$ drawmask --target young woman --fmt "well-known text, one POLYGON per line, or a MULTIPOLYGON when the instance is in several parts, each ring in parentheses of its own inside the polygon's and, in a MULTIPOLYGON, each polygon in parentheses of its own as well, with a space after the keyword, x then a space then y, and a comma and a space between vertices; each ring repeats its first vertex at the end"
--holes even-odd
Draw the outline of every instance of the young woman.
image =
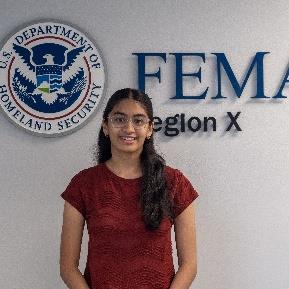
POLYGON ((179 170, 166 165, 164 159, 155 151, 153 137, 153 108, 149 97, 140 91, 127 88, 115 92, 109 100, 103 114, 103 120, 98 139, 97 165, 81 171, 73 177, 69 185, 61 195, 65 202, 64 206, 60 253, 60 275, 69 289, 188 289, 196 275, 197 267, 196 237, 193 201, 199 196, 189 181, 179 170), (84 225, 86 221, 89 236, 88 251, 86 267, 83 276, 78 268, 84 225), (179 269, 175 272, 173 264, 171 234, 172 224, 174 226, 179 269))

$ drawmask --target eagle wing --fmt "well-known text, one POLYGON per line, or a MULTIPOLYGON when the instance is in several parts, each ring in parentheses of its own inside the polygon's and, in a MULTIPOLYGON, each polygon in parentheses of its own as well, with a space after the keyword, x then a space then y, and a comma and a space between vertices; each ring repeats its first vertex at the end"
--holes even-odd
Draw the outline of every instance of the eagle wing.
POLYGON ((30 70, 35 71, 35 66, 32 64, 31 59, 31 54, 32 54, 30 50, 22 46, 18 45, 14 43, 13 46, 13 48, 18 55, 20 56, 23 61, 28 67, 30 70))
POLYGON ((78 55, 82 52, 85 46, 83 44, 83 46, 73 49, 68 52, 67 53, 67 58, 66 63, 63 67, 63 71, 67 70, 73 63, 76 59, 78 55))

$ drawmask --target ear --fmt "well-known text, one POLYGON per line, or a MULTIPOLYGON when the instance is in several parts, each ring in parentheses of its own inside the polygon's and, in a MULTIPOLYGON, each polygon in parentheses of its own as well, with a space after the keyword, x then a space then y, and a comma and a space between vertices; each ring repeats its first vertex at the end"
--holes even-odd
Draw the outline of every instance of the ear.
POLYGON ((152 122, 149 126, 148 128, 147 137, 150 138, 153 132, 154 124, 154 122, 152 122))
POLYGON ((102 129, 105 135, 108 135, 108 128, 107 124, 103 119, 102 124, 102 129))

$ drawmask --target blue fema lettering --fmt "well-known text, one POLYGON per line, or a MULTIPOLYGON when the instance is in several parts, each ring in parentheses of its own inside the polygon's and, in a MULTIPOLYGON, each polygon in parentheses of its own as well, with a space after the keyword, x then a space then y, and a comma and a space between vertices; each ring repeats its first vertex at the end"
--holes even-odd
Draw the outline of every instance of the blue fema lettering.
POLYGON ((252 71, 255 65, 256 67, 256 78, 257 76, 256 85, 256 90, 257 92, 255 96, 250 98, 270 98, 264 95, 264 76, 263 61, 265 54, 267 54, 270 52, 257 52, 251 63, 250 67, 249 67, 243 82, 241 85, 238 82, 226 57, 224 53, 213 53, 211 54, 216 55, 217 61, 218 91, 217 95, 211 99, 227 98, 222 95, 221 88, 222 83, 221 78, 222 75, 221 70, 221 65, 226 73, 231 84, 238 98, 240 98, 245 86, 252 71))
POLYGON ((201 66, 198 71, 199 72, 193 73, 183 73, 183 57, 190 57, 188 56, 194 57, 192 56, 200 57, 205 64, 205 53, 169 53, 175 56, 176 70, 176 95, 170 98, 175 99, 205 99, 207 94, 208 90, 209 87, 206 88, 201 95, 198 95, 184 96, 183 89, 183 77, 196 77, 201 84, 201 66))
POLYGON ((289 81, 289 66, 287 70, 287 71, 284 77, 279 89, 277 93, 273 98, 288 98, 282 94, 282 92, 285 86, 289 81))
MULTIPOLYGON (((228 98, 222 95, 222 69, 226 74, 234 90, 237 97, 240 98, 243 92, 249 78, 254 68, 256 71, 256 95, 251 97, 257 99, 266 99, 271 97, 266 96, 264 92, 264 56, 271 52, 257 52, 253 58, 245 74, 243 82, 239 83, 224 53, 212 53, 216 58, 216 67, 217 89, 217 94, 211 99, 217 99, 228 98)), ((169 53, 175 57, 175 68, 176 74, 175 79, 176 94, 170 99, 205 99, 209 88, 208 85, 200 95, 184 95, 183 86, 183 81, 185 77, 197 78, 197 79, 201 85, 201 65, 197 72, 185 73, 183 71, 183 59, 186 57, 196 57, 200 59, 205 63, 205 53, 169 53)), ((155 53, 131 53, 138 57, 138 86, 140 90, 145 91, 146 83, 146 78, 157 78, 159 83, 161 83, 161 67, 158 67, 157 71, 148 73, 146 70, 146 61, 148 57, 160 58, 166 63, 166 53, 157 52, 155 53)), ((288 98, 282 94, 284 87, 289 81, 289 69, 288 69, 282 82, 278 92, 273 98, 288 98)))

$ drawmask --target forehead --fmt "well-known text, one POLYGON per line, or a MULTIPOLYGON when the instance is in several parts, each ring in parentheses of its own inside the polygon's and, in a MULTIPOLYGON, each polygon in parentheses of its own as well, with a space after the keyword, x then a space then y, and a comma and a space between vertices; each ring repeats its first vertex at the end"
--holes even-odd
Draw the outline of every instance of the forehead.
POLYGON ((145 109, 140 102, 130 99, 126 99, 122 100, 114 106, 113 111, 112 109, 111 114, 113 114, 117 112, 120 112, 128 115, 141 114, 147 115, 147 114, 145 109))

